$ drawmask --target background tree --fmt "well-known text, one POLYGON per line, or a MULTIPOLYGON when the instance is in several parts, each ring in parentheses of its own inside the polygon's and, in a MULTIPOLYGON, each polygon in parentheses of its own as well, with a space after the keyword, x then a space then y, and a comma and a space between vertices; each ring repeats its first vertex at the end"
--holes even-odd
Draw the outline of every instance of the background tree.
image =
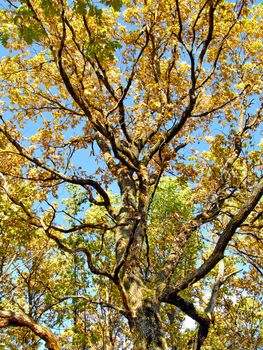
MULTIPOLYGON (((96 5, 90 1, 36 0, 10 1, 6 0, 0 13, 2 43, 12 53, 2 59, 0 69, 2 113, 0 130, 3 138, 1 181, 4 195, 22 212, 25 224, 41 236, 28 239, 30 248, 46 239, 55 242, 57 248, 65 254, 65 267, 71 268, 65 284, 75 294, 70 296, 61 286, 63 274, 51 281, 57 302, 70 300, 70 310, 58 310, 64 326, 69 312, 76 333, 85 334, 78 347, 92 347, 85 322, 85 307, 75 301, 81 299, 95 302, 114 311, 103 315, 101 334, 108 340, 100 346, 120 347, 113 339, 109 325, 111 317, 131 331, 127 336, 134 349, 166 349, 176 344, 176 338, 169 327, 176 319, 180 328, 180 315, 170 309, 175 306, 198 323, 198 334, 190 337, 185 347, 200 349, 208 335, 211 322, 216 320, 215 305, 224 287, 237 273, 235 263, 229 263, 236 253, 254 266, 251 274, 262 274, 259 258, 262 228, 262 196, 263 190, 261 144, 257 144, 262 116, 262 6, 243 1, 231 2, 210 0, 204 1, 163 1, 135 2, 106 1, 96 5), (181 185, 186 198, 184 203, 178 208, 180 193, 171 187, 172 207, 167 200, 157 214, 153 200, 163 175, 172 174, 181 185), (85 209, 79 212, 74 206, 66 212, 65 187, 68 183, 84 190, 79 202, 85 209), (121 198, 118 205, 108 191, 111 185, 121 198), (96 286, 100 300, 92 300, 92 286, 96 286), (217 265, 224 257, 227 274, 217 265), (156 232, 155 223, 159 223, 163 224, 156 232)), ((34 319, 31 308, 23 311, 23 323, 15 312, 2 305, 1 312, 2 326, 27 326, 43 339, 50 349, 60 349, 59 342, 54 335, 34 319)), ((51 257, 23 265, 29 272, 20 274, 21 283, 32 288, 31 276, 37 279, 45 265, 50 263, 51 257)), ((252 299, 240 300, 240 310, 246 310, 252 299)), ((74 339, 71 331, 61 342, 74 339)), ((99 316, 97 307, 94 311, 94 320, 99 316)), ((45 288, 44 299, 49 294, 45 288)))

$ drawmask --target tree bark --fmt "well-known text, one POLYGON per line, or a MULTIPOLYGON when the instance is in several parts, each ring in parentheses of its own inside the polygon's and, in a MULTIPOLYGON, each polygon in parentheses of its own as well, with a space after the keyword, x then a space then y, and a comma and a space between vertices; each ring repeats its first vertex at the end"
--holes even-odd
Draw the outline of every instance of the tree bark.
POLYGON ((134 350, 166 350, 167 346, 164 335, 162 329, 162 325, 159 314, 159 305, 154 301, 149 299, 141 301, 141 305, 134 310, 134 317, 131 324, 131 330, 133 335, 134 341, 134 350))
POLYGON ((162 322, 159 314, 160 310, 160 302, 156 295, 156 291, 147 288, 138 269, 137 272, 133 271, 124 281, 124 285, 123 285, 127 299, 127 303, 130 315, 128 318, 134 344, 134 350, 167 350, 167 346, 162 328, 162 322))
POLYGON ((53 333, 32 319, 32 318, 21 312, 16 312, 0 308, 0 328, 12 327, 26 327, 38 336, 45 341, 47 349, 52 350, 62 350, 58 340, 54 333, 53 333))
MULTIPOLYGON (((142 272, 145 268, 142 262, 145 257, 142 257, 142 248, 146 233, 146 216, 147 208, 144 208, 136 212, 131 203, 136 202, 136 197, 132 190, 132 186, 125 182, 123 193, 124 201, 127 206, 123 206, 121 216, 121 226, 116 229, 116 265, 114 274, 122 290, 123 302, 128 320, 134 344, 134 350, 167 350, 167 345, 163 334, 161 319, 159 315, 160 305, 155 288, 148 288, 142 272)), ((147 207, 147 199, 143 205, 147 207)))

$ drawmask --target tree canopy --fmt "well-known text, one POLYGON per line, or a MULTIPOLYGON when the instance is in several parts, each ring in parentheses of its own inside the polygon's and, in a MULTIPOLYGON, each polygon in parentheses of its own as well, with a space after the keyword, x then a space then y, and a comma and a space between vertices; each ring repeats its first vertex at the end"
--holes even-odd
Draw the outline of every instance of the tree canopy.
POLYGON ((216 0, 192 1, 176 0, 140 1, 102 0, 96 3, 89 0, 3 0, 0 9, 0 39, 6 53, 0 64, 0 203, 1 254, 0 322, 5 346, 9 349, 26 348, 39 349, 44 345, 50 350, 69 349, 127 349, 142 350, 257 349, 262 342, 260 286, 262 248, 263 172, 261 131, 262 126, 263 42, 263 5, 243 0, 232 1, 216 0), (196 327, 190 330, 185 323, 186 316, 195 321, 196 327))

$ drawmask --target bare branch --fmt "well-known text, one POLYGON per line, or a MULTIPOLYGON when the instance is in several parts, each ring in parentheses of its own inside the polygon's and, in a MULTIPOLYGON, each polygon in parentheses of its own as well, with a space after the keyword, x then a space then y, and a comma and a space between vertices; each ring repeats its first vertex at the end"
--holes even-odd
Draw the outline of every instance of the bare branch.
POLYGON ((210 315, 213 313, 216 303, 219 292, 219 290, 223 283, 224 275, 224 259, 222 259, 219 263, 219 268, 217 277, 214 285, 212 291, 209 302, 205 310, 206 313, 210 315))

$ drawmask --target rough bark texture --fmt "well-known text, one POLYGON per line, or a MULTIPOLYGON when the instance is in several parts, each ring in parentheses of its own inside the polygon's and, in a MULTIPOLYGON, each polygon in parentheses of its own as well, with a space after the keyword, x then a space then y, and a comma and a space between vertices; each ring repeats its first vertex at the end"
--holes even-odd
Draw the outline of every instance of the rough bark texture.
POLYGON ((52 350, 62 350, 58 340, 54 333, 53 333, 33 320, 32 318, 21 312, 16 312, 0 308, 0 328, 11 327, 9 326, 18 327, 26 327, 38 336, 45 341, 47 349, 52 350))
POLYGON ((137 304, 133 311, 134 316, 131 324, 131 328, 134 338, 134 350, 143 350, 147 349, 158 350, 166 350, 167 346, 164 335, 162 329, 162 324, 160 319, 159 312, 160 305, 154 298, 150 299, 151 298, 140 300, 137 304))
MULTIPOLYGON (((121 244, 118 245, 118 255, 122 257, 118 261, 122 264, 122 268, 120 272, 120 284, 122 285, 125 302, 131 331, 134 341, 134 350, 143 350, 147 349, 158 350, 166 350, 167 348, 166 342, 162 330, 162 324, 159 314, 160 306, 160 302, 156 296, 157 294, 154 288, 147 288, 147 283, 142 274, 143 268, 141 264, 141 251, 140 247, 145 235, 146 226, 143 220, 135 219, 133 224, 128 225, 131 230, 128 235, 130 237, 128 244, 126 238, 126 249, 122 248, 121 244)), ((121 240, 125 239, 127 234, 127 230, 122 230, 117 237, 121 240)))

